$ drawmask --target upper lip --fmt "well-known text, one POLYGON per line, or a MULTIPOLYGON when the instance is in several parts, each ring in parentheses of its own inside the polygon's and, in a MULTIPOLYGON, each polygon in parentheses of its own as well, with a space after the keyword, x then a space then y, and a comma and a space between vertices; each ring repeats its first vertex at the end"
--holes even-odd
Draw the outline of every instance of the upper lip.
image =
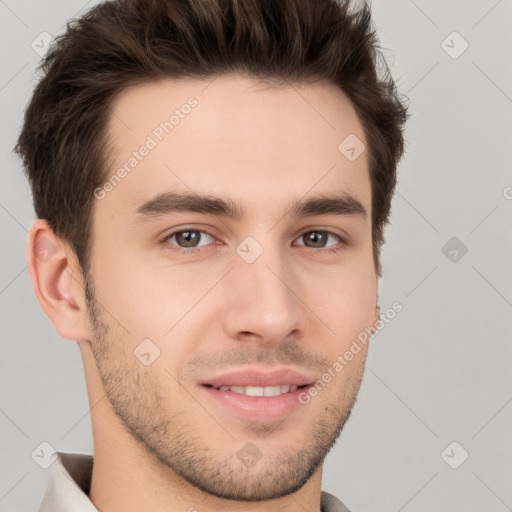
POLYGON ((251 386, 262 387, 288 385, 294 385, 301 386, 311 384, 317 380, 290 368, 281 367, 270 371, 264 371, 253 368, 236 370, 201 381, 200 385, 210 385, 215 387, 226 386, 251 386))

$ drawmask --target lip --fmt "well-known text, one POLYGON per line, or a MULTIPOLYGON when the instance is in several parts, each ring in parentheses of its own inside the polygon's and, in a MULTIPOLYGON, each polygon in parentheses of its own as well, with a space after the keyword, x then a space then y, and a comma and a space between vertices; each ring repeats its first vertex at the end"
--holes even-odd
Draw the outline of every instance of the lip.
POLYGON ((242 370, 237 370, 213 377, 200 382, 201 385, 209 385, 214 387, 227 386, 255 386, 262 387, 282 385, 293 385, 302 386, 312 384, 317 380, 313 377, 303 374, 293 369, 281 367, 270 371, 264 371, 253 368, 242 370))
POLYGON ((238 370, 216 376, 199 383, 199 388, 206 397, 224 409, 246 420, 260 422, 278 420, 287 416, 302 405, 299 399, 299 395, 308 389, 308 386, 313 385, 316 380, 297 371, 289 368, 279 368, 269 372, 265 372, 251 368, 252 369, 238 370), (255 386, 262 387, 282 385, 298 385, 297 390, 275 396, 250 396, 227 390, 223 391, 214 388, 222 386, 255 386))

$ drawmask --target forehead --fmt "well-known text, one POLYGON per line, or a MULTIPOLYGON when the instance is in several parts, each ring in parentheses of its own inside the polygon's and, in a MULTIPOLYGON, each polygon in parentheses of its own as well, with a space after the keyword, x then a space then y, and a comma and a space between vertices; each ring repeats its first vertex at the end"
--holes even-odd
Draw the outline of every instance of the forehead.
POLYGON ((121 92, 111 106, 107 131, 110 142, 108 178, 115 174, 122 175, 109 190, 105 203, 126 215, 145 199, 170 189, 202 194, 230 196, 249 205, 265 202, 269 214, 270 206, 281 199, 286 202, 313 191, 346 191, 359 198, 369 209, 370 187, 363 127, 350 101, 336 86, 322 82, 308 84, 286 83, 276 86, 239 75, 224 75, 202 80, 169 79, 132 86, 121 92), (361 154, 355 159, 345 152, 353 148, 361 154))

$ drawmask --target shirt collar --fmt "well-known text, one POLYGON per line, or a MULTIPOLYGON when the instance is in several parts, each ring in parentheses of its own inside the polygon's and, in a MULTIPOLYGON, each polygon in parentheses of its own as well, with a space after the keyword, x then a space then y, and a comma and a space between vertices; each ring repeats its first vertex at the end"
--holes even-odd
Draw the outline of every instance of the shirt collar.
POLYGON ((54 460, 51 464, 48 485, 40 506, 39 512, 98 512, 88 497, 92 473, 93 461, 93 455, 57 452, 54 455, 54 460))

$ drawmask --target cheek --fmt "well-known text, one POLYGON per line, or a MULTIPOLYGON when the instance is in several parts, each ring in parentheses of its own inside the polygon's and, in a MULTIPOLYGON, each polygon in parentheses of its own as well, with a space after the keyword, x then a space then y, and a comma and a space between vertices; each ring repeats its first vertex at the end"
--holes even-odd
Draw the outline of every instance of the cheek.
MULTIPOLYGON (((216 272, 208 271, 203 267, 180 265, 162 265, 156 268, 135 259, 134 260, 99 266, 96 275, 98 299, 110 314, 117 320, 134 336, 161 339, 181 323, 183 319, 189 321, 194 319, 194 313, 200 311, 197 307, 215 286, 218 276, 216 272)), ((217 302, 207 301, 211 305, 217 302)))
POLYGON ((312 309, 325 324, 335 333, 334 338, 339 341, 349 341, 373 322, 376 306, 376 297, 377 291, 375 273, 353 268, 342 271, 315 277, 315 287, 310 287, 306 295, 312 309))

